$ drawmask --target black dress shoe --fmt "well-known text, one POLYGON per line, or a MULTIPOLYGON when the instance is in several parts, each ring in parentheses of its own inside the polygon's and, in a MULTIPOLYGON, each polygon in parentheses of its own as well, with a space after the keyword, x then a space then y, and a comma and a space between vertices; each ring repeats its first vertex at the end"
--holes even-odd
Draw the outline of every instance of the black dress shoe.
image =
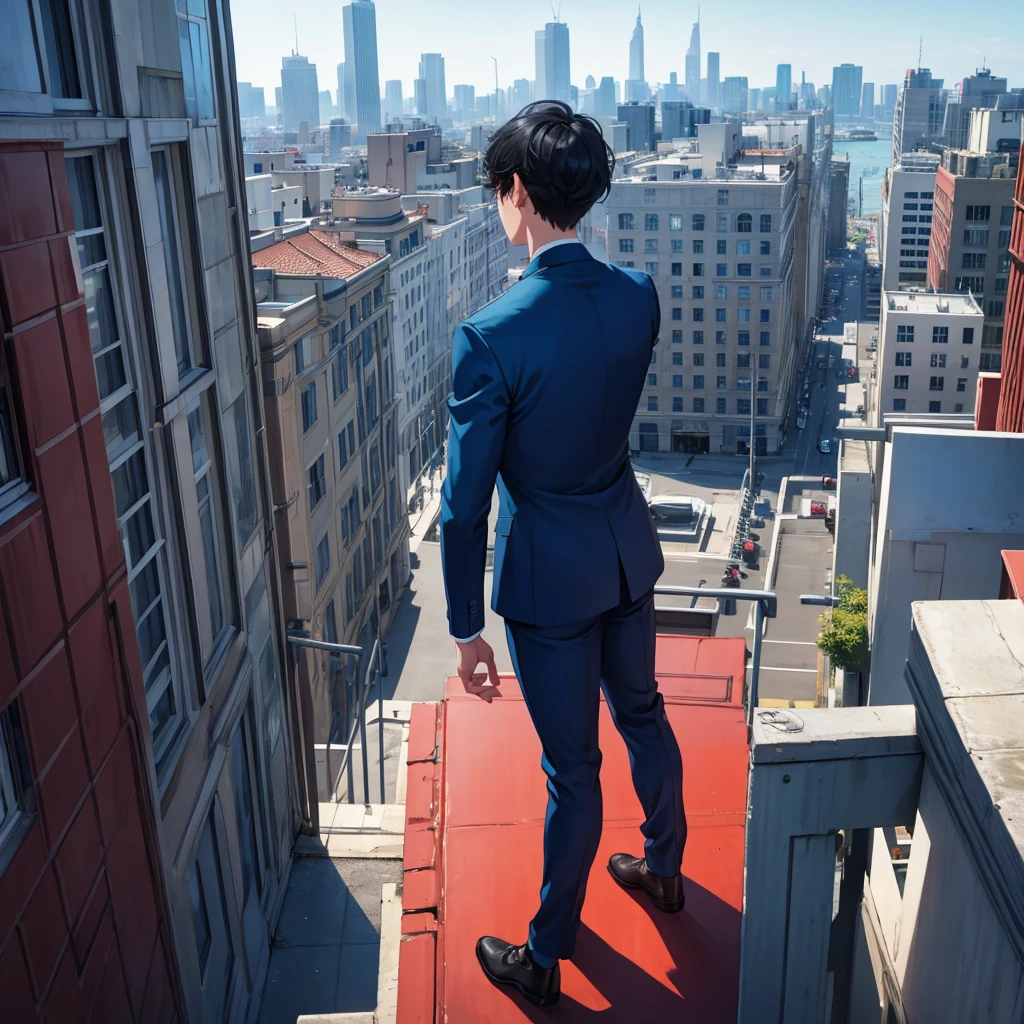
POLYGON ((484 972, 493 983, 512 986, 518 990, 526 1000, 537 1006, 550 1006, 558 1001, 560 993, 560 974, 558 962, 548 968, 542 967, 533 961, 528 945, 516 946, 496 937, 486 936, 478 940, 476 954, 484 972))
POLYGON ((608 870, 617 883, 627 889, 643 889, 658 909, 670 913, 682 911, 685 903, 682 874, 669 877, 656 875, 648 870, 645 858, 638 858, 621 853, 611 855, 608 864, 608 870))

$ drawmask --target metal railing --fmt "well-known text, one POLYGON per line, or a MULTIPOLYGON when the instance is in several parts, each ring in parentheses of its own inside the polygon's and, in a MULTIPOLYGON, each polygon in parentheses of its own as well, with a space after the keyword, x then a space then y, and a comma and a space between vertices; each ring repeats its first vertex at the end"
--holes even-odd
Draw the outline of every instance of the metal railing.
POLYGON ((754 710, 758 705, 759 678, 764 622, 765 618, 774 618, 777 614, 777 597, 773 591, 745 590, 738 588, 716 588, 712 589, 696 586, 681 586, 657 585, 654 589, 654 596, 683 596, 711 598, 717 599, 721 602, 732 600, 755 602, 751 664, 751 676, 747 696, 746 718, 748 726, 752 726, 754 710))
MULTIPOLYGON (((363 803, 370 805, 370 788, 366 720, 366 710, 371 689, 376 688, 378 707, 378 746, 380 802, 386 804, 384 724, 382 677, 382 664, 383 646, 378 635, 372 646, 361 685, 358 689, 353 718, 338 771, 331 777, 331 742, 326 745, 327 772, 331 794, 336 797, 343 776, 347 775, 348 803, 355 803, 354 779, 351 767, 353 746, 358 732, 362 758, 363 803)), ((367 652, 363 646, 340 644, 312 639, 299 632, 289 632, 287 638, 289 643, 302 648, 325 651, 333 655, 354 655, 357 660, 357 682, 359 663, 367 652)))

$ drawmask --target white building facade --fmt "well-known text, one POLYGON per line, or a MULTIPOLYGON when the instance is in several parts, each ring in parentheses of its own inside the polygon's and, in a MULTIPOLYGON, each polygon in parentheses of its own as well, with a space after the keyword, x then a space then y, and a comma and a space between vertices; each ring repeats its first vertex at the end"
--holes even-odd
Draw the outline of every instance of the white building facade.
POLYGON ((879 225, 879 250, 882 261, 882 291, 908 287, 922 287, 927 279, 927 264, 934 204, 935 175, 939 161, 937 154, 908 154, 898 165, 887 169, 882 188, 883 207, 879 225))

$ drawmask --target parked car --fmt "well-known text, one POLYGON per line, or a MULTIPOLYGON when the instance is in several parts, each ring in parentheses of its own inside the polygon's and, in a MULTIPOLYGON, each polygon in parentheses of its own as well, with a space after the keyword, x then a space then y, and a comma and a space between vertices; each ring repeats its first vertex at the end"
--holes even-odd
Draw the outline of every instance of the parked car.
POLYGON ((819 440, 818 447, 819 451, 824 454, 829 454, 831 450, 830 441, 824 438, 819 440))
POLYGON ((651 498, 649 502, 650 511, 655 522, 666 527, 695 527, 700 521, 706 509, 706 503, 699 498, 669 494, 660 494, 651 498))

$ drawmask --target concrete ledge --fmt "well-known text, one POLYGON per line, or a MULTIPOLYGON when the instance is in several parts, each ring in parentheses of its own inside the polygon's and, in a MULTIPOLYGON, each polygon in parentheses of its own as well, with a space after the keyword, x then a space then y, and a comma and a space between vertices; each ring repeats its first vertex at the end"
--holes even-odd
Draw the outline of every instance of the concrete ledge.
POLYGON ((404 837, 402 833, 391 835, 379 832, 355 833, 333 834, 327 837, 327 853, 331 858, 386 859, 403 859, 404 849, 404 837))
POLYGON ((374 1024, 396 1024, 397 1014, 399 953, 401 940, 402 916, 402 899, 399 886, 393 883, 388 883, 382 886, 381 926, 378 977, 378 1005, 374 1024))
POLYGON ((296 1024, 378 1024, 379 1019, 377 1014, 373 1012, 353 1012, 351 1013, 336 1013, 301 1015, 297 1017, 296 1024))

